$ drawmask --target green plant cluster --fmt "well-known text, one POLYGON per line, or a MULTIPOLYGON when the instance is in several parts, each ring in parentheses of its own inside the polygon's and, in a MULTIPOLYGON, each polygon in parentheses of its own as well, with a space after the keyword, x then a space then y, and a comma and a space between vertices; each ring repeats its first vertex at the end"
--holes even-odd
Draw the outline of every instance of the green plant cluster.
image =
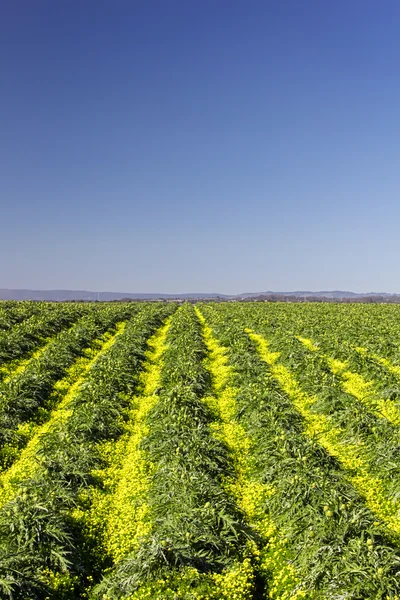
POLYGON ((49 307, 49 309, 43 312, 36 313, 5 331, 0 331, 0 366, 8 361, 12 361, 17 359, 29 352, 33 351, 38 345, 45 342, 47 338, 56 334, 64 328, 69 326, 77 320, 81 316, 88 312, 88 308, 83 305, 71 305, 66 306, 58 305, 49 307))
MULTIPOLYGON (((304 391, 315 399, 312 409, 315 413, 327 416, 332 425, 340 429, 342 444, 360 448, 358 454, 366 461, 370 475, 381 480, 383 493, 396 506, 400 499, 400 428, 393 424, 370 405, 365 403, 354 395, 343 390, 343 383, 340 377, 331 370, 325 352, 308 350, 291 332, 281 327, 279 333, 274 332, 269 322, 265 322, 265 315, 254 313, 252 326, 267 337, 271 350, 280 352, 280 360, 291 369, 304 391)), ((333 333, 325 330, 323 323, 319 322, 312 329, 309 324, 307 333, 314 340, 325 340, 321 348, 333 354, 335 348, 345 347, 335 342, 333 333), (315 331, 324 333, 317 335, 315 331)), ((353 369, 367 362, 359 356, 359 362, 353 361, 353 369)), ((388 374, 380 373, 381 388, 385 386, 384 381, 388 374)), ((363 331, 360 325, 359 339, 363 339, 363 331)), ((352 354, 350 346, 348 348, 348 356, 352 354)), ((350 328, 354 337, 355 332, 350 328)), ((376 326, 380 323, 378 318, 376 326)))
MULTIPOLYGON (((400 593, 400 553, 397 539, 393 539, 346 479, 346 473, 339 463, 320 446, 317 438, 311 438, 305 433, 304 422, 291 401, 272 377, 267 366, 259 360, 254 344, 244 332, 243 322, 236 307, 226 306, 211 307, 204 305, 202 311, 222 344, 228 348, 228 356, 236 374, 233 383, 237 389, 238 419, 252 440, 251 452, 260 481, 270 484, 275 489, 264 508, 278 529, 275 535, 281 537, 286 558, 301 576, 302 588, 307 590, 307 597, 335 598, 394 598, 400 593)), ((255 327, 256 318, 251 316, 249 310, 245 324, 255 327)), ((285 597, 283 589, 270 597, 285 597)))
POLYGON ((74 510, 91 501, 89 496, 81 493, 98 484, 94 472, 103 462, 99 448, 104 440, 116 439, 123 431, 126 414, 127 396, 135 390, 146 347, 146 340, 174 307, 169 306, 143 305, 108 352, 102 355, 88 374, 86 381, 73 399, 71 415, 43 436, 37 451, 37 466, 30 480, 14 481, 15 495, 0 511, 0 597, 19 599, 58 599, 83 597, 95 570, 96 551, 86 539, 79 520, 74 518, 74 510))
POLYGON ((223 484, 225 478, 234 475, 233 466, 226 446, 214 436, 210 424, 215 420, 215 416, 202 398, 211 392, 211 378, 204 364, 207 351, 201 333, 201 326, 191 305, 184 305, 174 314, 168 336, 157 402, 147 415, 149 434, 143 439, 141 447, 145 451, 148 463, 152 465, 152 476, 147 500, 149 504, 152 524, 150 533, 140 540, 139 548, 120 560, 93 592, 92 598, 226 598, 222 587, 216 592, 216 575, 233 566, 246 555, 246 542, 255 536, 244 522, 243 514, 223 484))
MULTIPOLYGON (((292 310, 278 316, 281 326, 281 331, 285 329, 286 337, 291 333, 303 335, 312 339, 323 353, 331 357, 345 362, 349 370, 359 374, 372 384, 372 389, 384 398, 388 398, 398 401, 400 406, 400 381, 399 355, 398 350, 400 342, 400 318, 399 307, 376 306, 366 307, 361 312, 360 307, 349 306, 346 313, 343 306, 331 310, 331 319, 326 318, 330 315, 320 310, 319 318, 308 318, 311 307, 307 306, 302 316, 298 316, 296 320, 291 318, 292 310), (397 368, 397 373, 393 373, 383 364, 376 360, 377 356, 385 357, 389 361, 397 368), (364 352, 357 351, 360 347, 364 352)), ((259 321, 266 321, 259 312, 259 321)), ((271 331, 268 324, 263 323, 271 331)))
POLYGON ((397 306, 263 303, 181 305, 150 303, 80 305, 0 302, 0 309, 0 409, 0 598, 15 600, 262 600, 400 600, 400 428, 396 418, 399 381, 400 312, 397 306))
POLYGON ((29 421, 34 425, 45 421, 53 405, 54 398, 51 394, 55 382, 60 379, 77 358, 100 336, 106 331, 113 327, 117 321, 126 318, 136 310, 132 306, 126 307, 115 305, 94 312, 81 318, 70 328, 53 337, 51 341, 46 345, 45 351, 36 358, 32 359, 23 371, 12 377, 0 382, 0 465, 3 469, 9 467, 15 459, 28 440, 27 436, 32 428, 28 428, 27 432, 23 432, 18 428, 20 424, 29 421))
POLYGON ((387 495, 395 500, 400 498, 400 462, 399 458, 400 438, 400 429, 385 418, 374 413, 369 406, 365 404, 351 394, 343 391, 340 379, 330 371, 325 359, 320 354, 307 352, 296 340, 283 336, 270 345, 275 349, 281 349, 282 360, 290 367, 305 391, 315 396, 316 400, 312 409, 319 414, 327 415, 332 422, 342 430, 343 443, 361 445, 360 451, 367 460, 370 473, 384 481, 387 495))
POLYGON ((8 301, 0 301, 0 331, 4 331, 9 329, 14 325, 21 322, 35 314, 47 312, 54 308, 54 304, 50 304, 46 302, 26 301, 20 301, 10 300, 8 301))

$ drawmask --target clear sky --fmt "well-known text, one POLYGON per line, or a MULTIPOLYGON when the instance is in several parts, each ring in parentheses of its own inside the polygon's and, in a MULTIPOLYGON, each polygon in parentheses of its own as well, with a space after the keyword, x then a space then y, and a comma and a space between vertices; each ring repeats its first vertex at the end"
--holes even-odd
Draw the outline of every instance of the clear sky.
POLYGON ((396 0, 93 0, 13 0, 0 5, 0 288, 75 289, 132 292, 241 292, 345 289, 355 291, 400 292, 400 3, 396 0))

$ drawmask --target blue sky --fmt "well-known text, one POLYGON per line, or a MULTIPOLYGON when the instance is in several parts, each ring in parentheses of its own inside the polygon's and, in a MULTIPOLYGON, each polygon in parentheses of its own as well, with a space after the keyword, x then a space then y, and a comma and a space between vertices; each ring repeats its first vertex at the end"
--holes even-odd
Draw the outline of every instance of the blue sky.
POLYGON ((400 5, 398 1, 325 0, 156 0, 16 0, 0 5, 0 287, 47 289, 56 288, 140 292, 224 292, 350 289, 359 292, 377 291, 400 292, 400 72, 400 5))

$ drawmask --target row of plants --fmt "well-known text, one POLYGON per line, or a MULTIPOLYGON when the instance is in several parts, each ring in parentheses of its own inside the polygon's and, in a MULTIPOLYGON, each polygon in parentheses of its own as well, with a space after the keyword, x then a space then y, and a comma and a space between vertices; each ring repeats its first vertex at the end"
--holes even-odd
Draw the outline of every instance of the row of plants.
POLYGON ((129 410, 129 399, 137 387, 141 368, 145 359, 146 341, 159 326, 164 318, 175 309, 172 305, 164 306, 147 304, 142 306, 126 324, 122 333, 114 338, 113 342, 91 367, 82 383, 70 400, 67 419, 61 413, 59 421, 53 421, 52 426, 40 438, 29 472, 22 472, 23 480, 16 477, 12 480, 13 493, 9 500, 0 510, 0 593, 4 598, 56 599, 84 597, 94 578, 98 577, 96 559, 96 549, 82 526, 81 515, 90 505, 90 491, 102 484, 95 472, 105 466, 104 442, 116 441, 123 434, 129 410))
POLYGON ((361 401, 369 401, 377 406, 377 410, 382 412, 387 418, 400 425, 400 368, 398 348, 400 343, 400 333, 398 327, 391 330, 388 343, 381 343, 387 336, 382 323, 378 320, 375 326, 375 333, 373 338, 363 335, 363 330, 361 325, 359 338, 351 338, 339 339, 328 330, 321 335, 317 333, 313 334, 313 339, 317 346, 330 360, 330 365, 342 379, 345 387, 350 393, 355 393, 361 401))
POLYGON ((265 337, 259 338, 253 334, 253 338, 258 343, 264 358, 274 369, 277 378, 290 394, 297 407, 309 423, 310 431, 318 432, 319 438, 329 452, 338 458, 349 472, 349 478, 363 495, 371 509, 384 520, 390 530, 399 536, 400 532, 399 520, 400 506, 398 502, 400 491, 400 429, 377 411, 373 412, 368 402, 361 402, 357 394, 344 391, 342 378, 337 375, 330 365, 319 352, 309 350, 291 336, 281 332, 279 337, 271 337, 267 345, 265 337), (279 364, 274 365, 275 359, 273 354, 279 352, 279 364))
POLYGON ((200 325, 191 305, 183 305, 174 315, 168 327, 153 341, 154 351, 149 357, 144 379, 132 416, 132 429, 123 450, 120 466, 110 472, 109 499, 100 510, 101 502, 95 505, 94 520, 97 524, 97 531, 105 513, 103 532, 92 537, 104 539, 103 550, 109 554, 112 563, 101 582, 90 594, 91 599, 143 598, 162 599, 248 598, 253 596, 255 586, 250 543, 255 534, 246 523, 244 513, 239 507, 226 483, 234 477, 234 467, 228 447, 215 434, 213 425, 217 416, 206 400, 212 391, 211 377, 204 360, 208 356, 200 325))
POLYGON ((249 329, 245 329, 250 337, 254 341, 261 359, 267 363, 273 376, 280 386, 291 399, 294 405, 305 421, 308 433, 311 437, 318 436, 319 443, 333 456, 337 458, 348 473, 348 479, 360 493, 369 507, 385 524, 389 531, 398 537, 400 533, 399 512, 396 500, 388 494, 387 483, 381 476, 375 477, 371 471, 368 453, 364 449, 362 441, 345 439, 345 431, 337 425, 332 417, 316 411, 317 397, 305 393, 299 383, 288 368, 278 361, 279 353, 271 352, 265 338, 249 329))
POLYGON ((265 509, 268 500, 274 493, 274 487, 261 479, 254 463, 253 446, 255 442, 250 429, 245 428, 238 417, 238 404, 237 397, 241 390, 235 386, 235 371, 229 361, 229 353, 227 348, 220 344, 200 310, 196 307, 196 313, 203 326, 203 335, 209 352, 206 363, 213 380, 213 395, 205 400, 220 417, 212 425, 216 435, 226 443, 230 450, 235 467, 234 477, 227 479, 226 483, 245 515, 248 522, 257 535, 257 540, 253 542, 252 553, 255 577, 258 581, 258 591, 263 597, 268 593, 269 597, 292 598, 304 598, 305 594, 295 569, 285 556, 284 539, 280 536, 275 523, 265 509))
POLYGON ((0 465, 2 469, 9 467, 26 444, 38 425, 44 422, 59 400, 59 394, 53 392, 55 383, 64 376, 67 370, 79 358, 85 356, 89 361, 91 352, 95 352, 105 340, 99 338, 108 330, 114 328, 117 322, 129 317, 137 309, 129 305, 123 306, 113 305, 96 311, 79 319, 72 327, 54 336, 41 353, 32 359, 14 376, 0 382, 0 465))
MULTIPOLYGON (((273 354, 279 351, 279 363, 274 368, 277 376, 309 423, 310 431, 318 434, 328 451, 339 459, 348 470, 352 481, 371 507, 387 524, 388 528, 396 534, 400 533, 399 520, 400 508, 398 502, 400 490, 399 453, 400 432, 395 421, 391 401, 382 399, 380 405, 383 410, 371 411, 371 398, 375 400, 373 407, 376 409, 376 398, 371 392, 371 388, 357 373, 345 371, 347 379, 334 367, 337 362, 326 355, 309 339, 294 335, 281 325, 277 328, 267 307, 245 312, 237 306, 235 316, 242 310, 242 325, 251 325, 257 331, 263 333, 263 338, 257 340, 267 362, 274 363, 278 357, 273 354), (388 415, 395 424, 388 422, 388 415)), ((292 307, 286 309, 290 315, 292 307)))
MULTIPOLYGON (((3 366, 6 362, 14 361, 35 350, 37 346, 45 343, 49 337, 53 336, 65 328, 71 325, 81 317, 89 312, 94 312, 99 310, 94 306, 75 304, 64 305, 60 304, 47 310, 35 314, 19 323, 15 324, 11 329, 4 331, 0 331, 0 365, 3 366)), ((9 369, 2 368, 0 372, 0 377, 8 374, 9 369)), ((19 365, 14 363, 8 367, 11 369, 19 365)))
POLYGON ((246 325, 241 319, 235 306, 217 306, 203 305, 200 310, 212 328, 221 346, 225 346, 232 370, 228 383, 236 392, 236 419, 252 442, 249 451, 252 476, 261 484, 270 486, 272 492, 263 501, 263 511, 271 523, 270 536, 266 545, 266 558, 264 564, 270 577, 269 598, 292 598, 301 591, 309 598, 396 598, 399 593, 400 556, 397 536, 389 534, 386 524, 369 509, 363 498, 349 481, 348 472, 321 442, 321 432, 311 430, 309 421, 302 413, 290 390, 278 376, 285 372, 278 370, 278 355, 270 350, 269 361, 260 360, 258 344, 243 330, 246 325), (289 564, 294 570, 281 576, 289 564))
POLYGON ((0 301, 0 331, 9 329, 14 325, 21 322, 35 314, 51 311, 56 305, 51 303, 30 301, 0 301))
MULTIPOLYGON (((398 428, 364 401, 355 361, 334 372, 345 346, 396 374, 394 354, 380 354, 371 341, 375 314, 378 331, 386 316, 395 340, 396 323, 392 312, 340 308, 293 310, 294 305, 202 305, 198 308, 150 305, 89 308, 84 317, 15 367, 13 378, 3 380, 0 390, 27 379, 25 397, 15 396, 17 421, 2 426, 11 439, 3 445, 5 471, 0 477, 0 597, 64 600, 80 597, 93 600, 140 599, 296 599, 376 598, 397 600, 400 590, 400 568, 398 496, 398 428), (99 323, 115 309, 115 321, 78 347, 67 337, 77 352, 67 367, 61 341, 84 322, 99 323), (53 381, 38 394, 34 382, 41 377, 40 364, 44 374, 53 372, 53 381), (357 343, 354 320, 358 318, 362 336, 357 343), (355 375, 346 391, 344 373, 355 375), (29 397, 33 395, 38 403, 32 411, 29 397)), ((14 415, 13 401, 3 414, 14 415)))
POLYGON ((270 337, 281 332, 285 335, 291 334, 309 339, 323 352, 334 360, 340 361, 336 366, 341 370, 357 373, 368 382, 373 381, 370 392, 374 392, 386 399, 391 399, 399 405, 400 393, 399 379, 400 373, 398 348, 400 343, 400 315, 398 306, 374 305, 370 306, 350 305, 319 305, 305 304, 300 306, 288 304, 242 306, 237 308, 243 320, 256 321, 264 326, 264 331, 270 337), (345 367, 341 366, 340 362, 344 362, 345 367))
POLYGON ((106 467, 96 475, 101 478, 103 484, 92 491, 90 510, 82 514, 85 526, 94 540, 97 551, 101 555, 110 557, 110 562, 116 562, 131 549, 137 547, 137 541, 150 524, 148 507, 146 496, 150 483, 150 466, 145 453, 141 447, 142 440, 149 431, 148 425, 145 421, 150 410, 158 400, 157 394, 160 384, 164 353, 167 347, 166 337, 171 324, 170 316, 147 342, 146 359, 142 367, 136 394, 129 398, 129 412, 124 433, 117 442, 105 443, 102 452, 106 460, 106 467))
POLYGON ((25 444, 23 448, 13 448, 15 456, 13 462, 0 475, 0 507, 14 496, 15 489, 14 483, 30 478, 37 464, 37 453, 44 436, 62 423, 66 422, 72 415, 74 398, 81 387, 85 385, 88 374, 103 355, 109 352, 110 348, 115 344, 117 338, 125 332, 126 322, 120 322, 111 332, 107 332, 99 338, 90 350, 74 362, 63 379, 58 380, 51 395, 52 403, 55 408, 48 411, 48 419, 42 423, 37 423, 30 421, 24 423, 18 427, 18 434, 24 438, 25 444))
POLYGON ((337 358, 346 360, 348 353, 348 349, 351 345, 366 347, 370 352, 389 358, 394 363, 398 363, 398 349, 400 338, 400 307, 396 305, 329 304, 325 303, 318 304, 308 303, 297 304, 287 303, 243 303, 235 306, 236 317, 244 323, 247 321, 263 323, 271 333, 285 332, 313 339, 324 345, 324 351, 329 351, 329 345, 335 345, 338 353, 337 358))
POLYGON ((333 357, 329 354, 322 352, 321 346, 316 346, 313 340, 297 336, 297 338, 310 352, 318 354, 317 358, 324 369, 328 368, 338 379, 343 390, 365 404, 373 412, 378 416, 382 416, 395 424, 400 425, 400 404, 396 399, 397 393, 400 389, 399 384, 399 373, 396 373, 396 367, 391 365, 389 361, 376 355, 371 355, 365 348, 349 349, 348 358, 344 361, 333 357), (368 370, 368 379, 359 373, 368 370), (393 382, 397 389, 393 388, 393 382), (373 372, 374 378, 371 377, 373 372))

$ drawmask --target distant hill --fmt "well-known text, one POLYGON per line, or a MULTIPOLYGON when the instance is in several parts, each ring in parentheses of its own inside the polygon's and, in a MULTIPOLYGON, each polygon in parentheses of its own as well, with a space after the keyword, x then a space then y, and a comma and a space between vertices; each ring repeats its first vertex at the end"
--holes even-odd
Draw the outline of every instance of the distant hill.
POLYGON ((349 291, 304 291, 276 292, 270 291, 254 293, 250 292, 236 295, 227 295, 215 293, 186 293, 180 294, 146 293, 95 292, 83 290, 40 290, 18 289, 0 289, 0 300, 7 300, 84 301, 102 301, 135 300, 155 300, 159 299, 170 300, 183 300, 187 299, 196 300, 211 299, 224 301, 235 300, 249 301, 256 300, 269 300, 273 301, 283 300, 302 301, 306 300, 313 301, 323 300, 331 301, 392 302, 400 302, 400 295, 384 293, 367 293, 361 294, 349 291))
POLYGON ((263 295, 270 295, 293 296, 300 298, 305 297, 313 297, 336 298, 340 299, 347 298, 358 298, 372 296, 393 296, 396 294, 380 293, 357 293, 349 291, 319 291, 315 292, 311 291, 300 291, 282 292, 266 291, 268 292, 252 293, 248 293, 237 295, 243 297, 251 297, 263 295))
POLYGON ((184 294, 141 293, 97 292, 82 290, 40 290, 18 289, 0 289, 0 300, 7 300, 68 301, 76 300, 93 301, 112 301, 124 299, 135 300, 177 299, 194 298, 205 298, 218 297, 218 294, 208 294, 204 293, 184 294))

